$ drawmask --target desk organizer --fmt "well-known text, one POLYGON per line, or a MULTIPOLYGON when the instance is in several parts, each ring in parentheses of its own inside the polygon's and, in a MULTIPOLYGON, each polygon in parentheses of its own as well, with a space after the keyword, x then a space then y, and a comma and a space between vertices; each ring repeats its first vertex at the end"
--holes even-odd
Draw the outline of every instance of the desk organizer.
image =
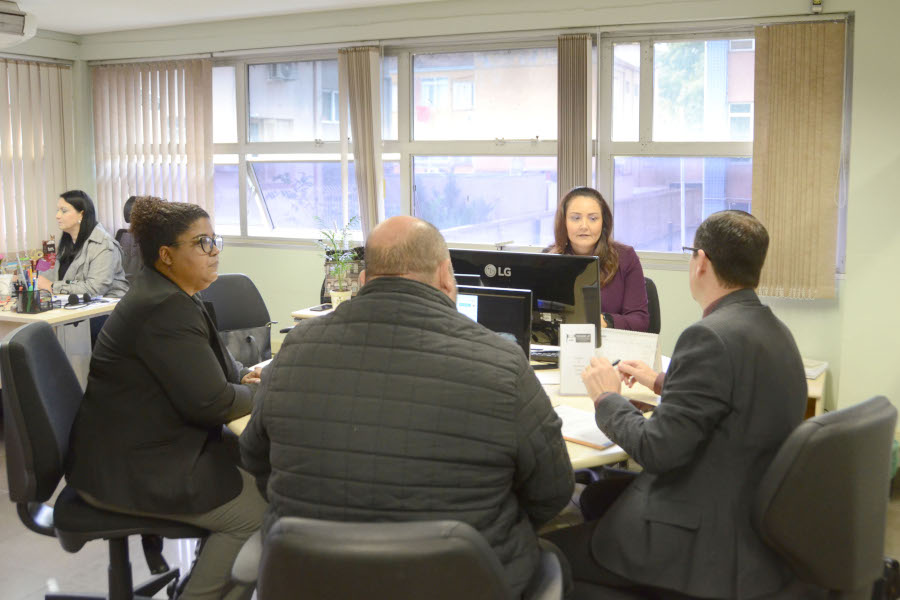
POLYGON ((35 290, 33 291, 19 291, 17 295, 16 313, 38 313, 52 309, 52 294, 45 290, 35 290))

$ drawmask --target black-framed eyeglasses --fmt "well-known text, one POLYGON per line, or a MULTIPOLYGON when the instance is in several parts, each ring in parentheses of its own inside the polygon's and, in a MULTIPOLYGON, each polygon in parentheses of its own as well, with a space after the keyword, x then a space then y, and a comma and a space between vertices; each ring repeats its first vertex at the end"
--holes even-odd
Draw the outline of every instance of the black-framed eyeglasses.
MULTIPOLYGON (((683 252, 691 252, 692 254, 696 254, 701 248, 690 247, 688 246, 683 246, 682 248, 683 252)), ((708 259, 712 260, 709 255, 709 253, 704 250, 705 254, 706 255, 708 259)))
MULTIPOLYGON (((212 237, 205 235, 203 235, 190 241, 193 244, 199 245, 202 251, 207 254, 212 254, 214 248, 217 248, 221 252, 224 246, 224 240, 219 234, 212 237)), ((178 245, 183 242, 173 242, 172 246, 178 245)))

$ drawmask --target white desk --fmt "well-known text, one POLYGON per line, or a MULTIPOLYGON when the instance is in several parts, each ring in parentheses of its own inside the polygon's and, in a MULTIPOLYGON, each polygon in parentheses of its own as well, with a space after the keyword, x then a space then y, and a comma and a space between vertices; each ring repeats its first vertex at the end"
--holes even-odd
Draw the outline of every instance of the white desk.
POLYGON ((60 343, 69 359, 83 390, 86 386, 91 354, 90 329, 87 319, 110 313, 115 307, 119 299, 107 299, 106 302, 87 305, 83 308, 73 309, 61 308, 34 314, 20 313, 4 310, 0 311, 0 339, 24 324, 43 321, 53 326, 60 343))

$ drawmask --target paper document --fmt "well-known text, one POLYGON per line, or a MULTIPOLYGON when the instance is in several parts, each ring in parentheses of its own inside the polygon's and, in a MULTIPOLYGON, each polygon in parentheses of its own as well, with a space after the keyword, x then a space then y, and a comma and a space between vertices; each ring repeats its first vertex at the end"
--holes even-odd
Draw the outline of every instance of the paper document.
POLYGON ((618 360, 639 360, 645 363, 656 371, 661 371, 661 363, 658 334, 608 328, 602 328, 601 333, 601 345, 594 354, 599 357, 605 357, 611 362, 618 360))
POLYGON ((560 377, 560 385, 559 394, 564 395, 587 395, 587 390, 581 378, 582 371, 589 365, 595 349, 595 326, 591 324, 560 324, 560 353, 559 357, 560 377))
POLYGON ((816 360, 814 359, 802 358, 805 371, 805 375, 807 379, 815 379, 821 375, 828 367, 827 361, 816 360))
POLYGON ((256 364, 249 368, 254 369, 259 368, 261 369, 267 366, 273 359, 271 358, 269 359, 256 364))
POLYGON ((605 449, 615 444, 596 426, 594 413, 564 405, 555 407, 556 412, 563 421, 562 432, 563 438, 568 441, 600 450, 605 449))

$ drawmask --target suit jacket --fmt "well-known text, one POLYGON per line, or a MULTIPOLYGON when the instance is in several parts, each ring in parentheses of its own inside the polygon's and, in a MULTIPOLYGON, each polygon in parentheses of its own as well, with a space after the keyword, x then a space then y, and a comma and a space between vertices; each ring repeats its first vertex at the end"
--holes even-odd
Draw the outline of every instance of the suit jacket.
POLYGON ((807 388, 801 358, 790 331, 761 303, 753 290, 743 289, 725 296, 707 316, 684 331, 678 340, 663 386, 660 405, 647 420, 624 398, 614 393, 599 401, 595 416, 598 426, 645 469, 599 521, 592 543, 592 551, 599 564, 629 579, 699 597, 747 598, 772 592, 786 584, 789 572, 751 526, 751 509, 759 481, 785 438, 800 423, 806 406, 807 388))
POLYGON ((87 293, 92 296, 123 297, 127 291, 129 285, 123 269, 123 251, 119 244, 105 230, 102 225, 97 224, 94 229, 72 261, 62 280, 58 277, 59 263, 55 263, 53 272, 48 276, 53 280, 52 289, 54 294, 82 294, 87 293))
POLYGON ((153 269, 147 268, 138 275, 132 288, 114 309, 99 336, 92 356, 86 393, 71 432, 67 480, 73 487, 111 505, 154 513, 204 513, 238 496, 242 480, 236 466, 236 444, 223 441, 222 425, 251 411, 252 389, 239 383, 240 374, 200 302, 153 269))

